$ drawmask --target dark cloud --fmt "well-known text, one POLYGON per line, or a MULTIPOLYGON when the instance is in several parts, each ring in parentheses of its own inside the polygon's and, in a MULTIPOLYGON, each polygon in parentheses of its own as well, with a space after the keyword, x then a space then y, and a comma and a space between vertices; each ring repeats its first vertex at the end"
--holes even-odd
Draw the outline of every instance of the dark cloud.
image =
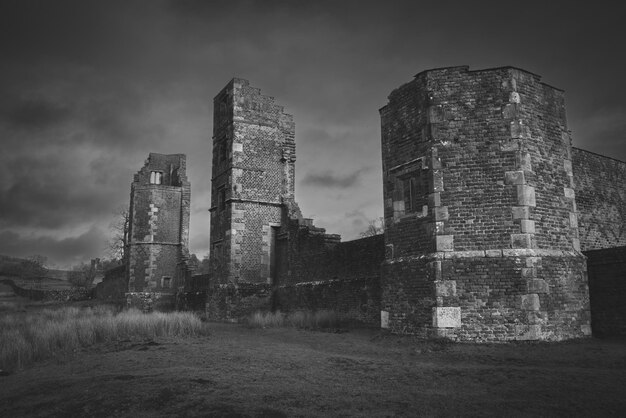
POLYGON ((65 154, 44 152, 40 154, 36 148, 26 155, 18 154, 11 157, 0 158, 4 163, 0 167, 0 227, 39 227, 47 229, 76 226, 86 222, 92 222, 110 214, 119 202, 119 198, 126 198, 128 191, 127 186, 131 180, 130 169, 120 166, 109 156, 104 155, 100 158, 95 151, 79 157, 70 150, 65 154), (89 171, 90 166, 96 170, 89 171))
POLYGON ((55 178, 42 180, 30 177, 21 179, 6 190, 0 191, 0 226, 25 226, 49 228, 55 228, 74 225, 108 214, 111 210, 106 203, 109 197, 103 190, 98 190, 83 188, 77 190, 72 188, 71 185, 54 183, 55 178))
POLYGON ((298 153, 296 192, 303 212, 317 214, 317 220, 330 231, 353 237, 366 221, 381 214, 380 125, 378 111, 392 90, 427 68, 469 64, 473 69, 513 65, 541 74, 545 82, 566 90, 569 122, 575 145, 626 160, 626 127, 623 123, 624 84, 617 82, 626 71, 626 59, 615 51, 615 40, 622 39, 624 7, 527 1, 514 11, 496 0, 475 3, 420 2, 401 0, 386 3, 357 0, 312 2, 233 0, 106 0, 4 0, 0 2, 0 136, 3 148, 0 154, 0 226, 19 234, 25 256, 34 252, 25 246, 32 243, 43 253, 46 244, 54 254, 55 239, 23 239, 26 229, 38 236, 71 236, 77 228, 107 224, 115 206, 128 204, 129 184, 149 152, 186 153, 192 186, 191 251, 205 253, 208 239, 212 97, 234 76, 247 78, 265 94, 272 95, 295 116, 298 153), (352 213, 357 206, 364 214, 352 213))
POLYGON ((87 231, 77 236, 73 236, 64 238, 57 238, 53 236, 30 235, 22 235, 10 230, 4 230, 0 231, 0 254, 19 257, 35 254, 41 254, 49 257, 50 261, 62 267, 66 267, 70 265, 79 263, 81 261, 102 255, 106 236, 102 231, 97 228, 92 228, 87 231))
POLYGON ((310 173, 306 175, 302 181, 302 184, 311 186, 315 186, 327 188, 333 188, 346 189, 354 186, 358 184, 363 174, 370 170, 370 168, 361 168, 349 174, 341 175, 335 175, 332 171, 321 173, 310 173))
POLYGON ((71 113, 68 107, 43 100, 32 99, 19 102, 5 113, 0 116, 9 127, 23 129, 37 129, 46 128, 63 122, 69 119, 71 113))

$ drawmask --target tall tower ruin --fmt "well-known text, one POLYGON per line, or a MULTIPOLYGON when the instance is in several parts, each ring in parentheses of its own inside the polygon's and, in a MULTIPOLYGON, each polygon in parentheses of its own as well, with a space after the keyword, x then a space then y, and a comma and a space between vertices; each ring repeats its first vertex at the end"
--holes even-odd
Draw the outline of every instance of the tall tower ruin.
POLYGON ((186 173, 186 159, 184 154, 166 155, 151 152, 143 167, 134 176, 134 180, 131 186, 131 197, 129 215, 129 255, 128 276, 129 280, 128 297, 129 304, 148 309, 162 305, 172 305, 175 292, 184 284, 184 278, 187 271, 190 205, 190 185, 186 173))
POLYGON ((425 71, 390 94, 388 104, 381 109, 386 259, 382 269, 382 325, 398 332, 432 333, 458 340, 482 341, 520 339, 558 340, 590 334, 589 302, 584 257, 580 251, 572 165, 572 147, 566 120, 563 91, 540 82, 538 75, 510 67, 470 72, 466 66, 425 71))
POLYGON ((250 86, 247 80, 235 78, 214 98, 214 114, 210 236, 210 258, 211 274, 221 283, 270 283, 277 273, 277 237, 285 211, 299 211, 294 202, 295 151, 295 126, 292 115, 286 114, 282 106, 276 104, 273 97, 262 95, 259 89, 250 86))

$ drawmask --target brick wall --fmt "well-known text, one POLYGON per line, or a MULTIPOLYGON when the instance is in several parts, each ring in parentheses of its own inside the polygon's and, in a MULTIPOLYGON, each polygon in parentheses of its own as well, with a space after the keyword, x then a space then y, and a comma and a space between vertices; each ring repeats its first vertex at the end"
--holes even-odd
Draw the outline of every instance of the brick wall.
POLYGON ((270 277, 270 236, 274 228, 280 227, 283 203, 294 196, 295 126, 292 116, 285 113, 283 107, 276 103, 273 97, 262 95, 259 89, 251 86, 247 80, 234 79, 214 99, 213 163, 212 174, 211 220, 211 256, 210 260, 212 272, 221 283, 267 283, 270 277))
MULTIPOLYGON (((289 240, 289 265, 286 261, 282 266, 291 268, 291 274, 283 277, 272 285, 240 282, 236 284, 219 284, 217 279, 207 278, 197 283, 207 284, 206 303, 207 314, 210 318, 224 320, 236 320, 257 310, 279 310, 284 311, 330 309, 335 310, 341 319, 353 321, 376 326, 380 325, 380 264, 384 258, 384 237, 380 235, 342 243, 336 240, 329 244, 322 229, 309 226, 297 228, 298 235, 289 240), (273 291, 273 299, 269 298, 273 291)), ((184 304, 196 304, 197 294, 203 290, 199 287, 189 290, 183 299, 190 300, 184 304)))
POLYGON ((287 234, 283 239, 283 243, 278 250, 284 252, 280 257, 279 273, 276 284, 282 285, 314 281, 323 281, 333 279, 346 279, 379 277, 381 264, 384 259, 384 235, 379 235, 346 242, 340 242, 340 236, 335 234, 326 234, 324 228, 317 228, 311 225, 303 225, 298 221, 291 221, 287 234))
POLYGON ((133 302, 130 294, 128 302, 140 306, 153 306, 152 299, 162 301, 161 297, 150 298, 149 293, 168 294, 173 295, 179 286, 183 286, 186 273, 186 262, 189 256, 188 250, 190 195, 190 184, 187 179, 185 157, 181 154, 166 155, 151 153, 143 166, 135 176, 131 188, 131 200, 129 214, 129 257, 128 274, 128 292, 138 294, 138 300, 133 302))
POLYGON ((626 186, 626 162, 617 160, 573 147, 573 168, 576 185, 576 203, 579 215, 578 223, 580 232, 581 246, 583 251, 588 250, 622 246, 626 245, 626 186))
POLYGON ((301 310, 309 311, 330 310, 336 313, 339 320, 379 327, 380 323, 380 280, 377 275, 365 278, 339 279, 314 282, 307 282, 278 287, 273 292, 273 308, 285 312, 291 312, 301 310))
POLYGON ((589 282, 589 289, 591 304, 592 327, 594 335, 601 336, 626 335, 626 288, 626 246, 614 248, 586 251, 589 282))
POLYGON ((581 336, 589 332, 588 304, 577 225, 570 136, 566 125, 563 91, 540 82, 540 77, 527 71, 508 67, 470 72, 466 66, 425 71, 390 94, 388 103, 381 111, 387 260, 383 268, 382 287, 384 324, 399 332, 426 332, 430 329, 454 339, 557 339, 581 336))

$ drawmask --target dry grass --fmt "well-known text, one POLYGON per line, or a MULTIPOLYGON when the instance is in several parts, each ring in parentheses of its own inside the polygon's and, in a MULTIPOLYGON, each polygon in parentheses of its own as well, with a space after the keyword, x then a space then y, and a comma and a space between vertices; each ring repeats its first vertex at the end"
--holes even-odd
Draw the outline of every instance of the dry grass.
POLYGON ((287 314, 281 313, 280 311, 272 312, 256 312, 247 318, 247 325, 260 328, 279 327, 285 327, 308 328, 316 329, 325 328, 335 328, 339 326, 339 321, 335 312, 330 310, 320 310, 315 312, 309 311, 297 311, 287 314))
POLYGON ((57 354, 68 353, 101 342, 133 338, 180 337, 194 336, 203 333, 203 325, 198 317, 190 313, 181 312, 145 314, 137 310, 131 310, 116 312, 111 307, 98 306, 84 309, 69 307, 55 310, 49 309, 23 314, 8 314, 0 317, 0 369, 9 370, 15 369, 38 360, 49 358, 57 354))

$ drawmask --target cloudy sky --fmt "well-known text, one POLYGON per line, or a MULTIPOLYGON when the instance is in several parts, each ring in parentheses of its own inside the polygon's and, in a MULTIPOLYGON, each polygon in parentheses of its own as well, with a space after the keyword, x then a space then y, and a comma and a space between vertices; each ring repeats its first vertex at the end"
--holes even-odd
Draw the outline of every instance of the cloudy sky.
POLYGON ((211 160, 212 97, 234 76, 245 78, 284 105, 295 116, 297 149, 297 198, 305 215, 345 240, 357 237, 368 221, 382 215, 379 111, 390 92, 424 69, 468 64, 473 69, 512 65, 543 75, 543 81, 566 90, 569 123, 576 146, 626 161, 626 98, 625 9, 605 3, 559 2, 335 1, 178 1, 0 0, 0 254, 19 256, 43 254, 61 268, 101 254, 115 210, 128 202, 131 179, 150 152, 187 154, 190 179, 192 183, 191 251, 201 257, 208 252, 208 218, 211 160))

